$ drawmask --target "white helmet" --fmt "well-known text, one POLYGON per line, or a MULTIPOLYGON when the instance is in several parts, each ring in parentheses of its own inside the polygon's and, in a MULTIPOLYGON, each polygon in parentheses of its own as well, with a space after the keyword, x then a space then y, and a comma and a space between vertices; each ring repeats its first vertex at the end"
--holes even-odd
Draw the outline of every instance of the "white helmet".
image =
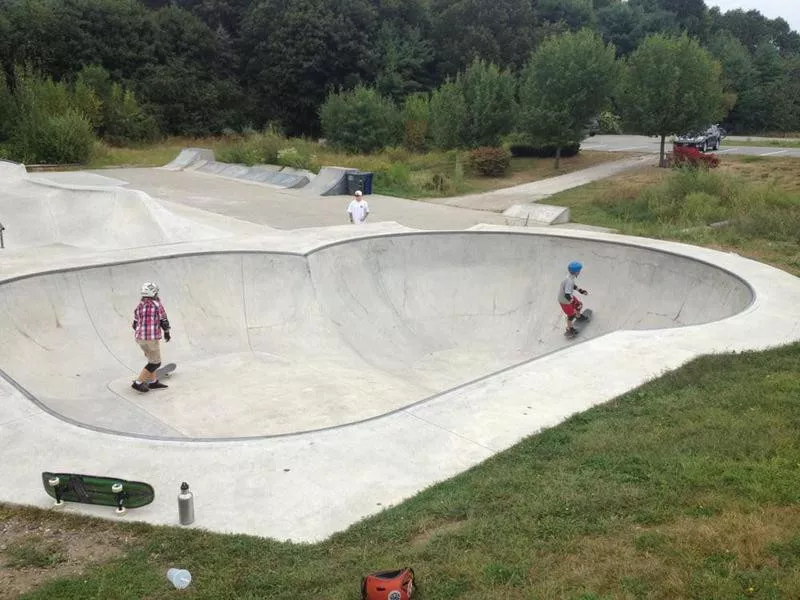
POLYGON ((363 192, 360 190, 356 190, 355 192, 355 196, 359 197, 363 195, 363 192))
POLYGON ((141 297, 147 297, 152 298, 158 295, 159 291, 159 288, 157 284, 151 282, 147 282, 142 285, 141 290, 141 297))

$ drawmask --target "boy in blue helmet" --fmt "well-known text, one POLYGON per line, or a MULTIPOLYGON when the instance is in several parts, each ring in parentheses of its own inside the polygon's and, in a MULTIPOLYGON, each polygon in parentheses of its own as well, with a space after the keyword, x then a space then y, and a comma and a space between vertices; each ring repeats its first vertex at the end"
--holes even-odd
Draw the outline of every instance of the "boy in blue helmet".
POLYGON ((576 296, 574 292, 578 292, 583 295, 589 294, 586 290, 578 287, 576 281, 583 267, 582 263, 573 260, 568 266, 569 275, 561 282, 558 298, 559 303, 566 316, 566 334, 569 336, 577 335, 578 331, 572 326, 575 320, 583 321, 586 317, 582 314, 583 304, 576 296))

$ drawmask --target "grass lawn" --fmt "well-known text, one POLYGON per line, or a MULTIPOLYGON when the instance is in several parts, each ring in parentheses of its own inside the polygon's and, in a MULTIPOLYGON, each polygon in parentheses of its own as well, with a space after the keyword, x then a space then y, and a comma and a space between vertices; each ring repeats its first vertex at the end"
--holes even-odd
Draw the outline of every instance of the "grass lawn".
POLYGON ((362 522, 318 545, 297 545, 244 536, 225 536, 191 530, 107 522, 30 509, 0 506, 0 531, 6 531, 0 556, 0 583, 29 599, 146 598, 156 600, 176 597, 164 573, 175 564, 191 570, 194 581, 181 597, 212 599, 356 599, 361 575, 369 570, 412 565, 418 574, 422 600, 468 599, 477 600, 551 598, 582 600, 617 599, 771 599, 800 597, 800 388, 800 344, 766 352, 705 357, 523 442, 455 478, 429 488, 411 500, 362 522), (85 547, 94 545, 100 550, 90 555, 85 547))
POLYGON ((552 196, 547 203, 570 208, 572 221, 613 228, 622 233, 667 239, 732 251, 781 268, 796 275, 800 275, 800 158, 726 156, 718 169, 707 173, 677 173, 671 170, 648 167, 630 171, 552 196))
MULTIPOLYGON (((471 172, 468 165, 468 152, 450 151, 433 151, 417 155, 402 149, 390 149, 370 155, 347 154, 310 141, 293 139, 284 141, 283 146, 299 148, 310 164, 304 165, 316 171, 321 166, 333 165, 351 167, 375 173, 374 192, 414 199, 450 196, 488 191, 530 182, 583 169, 600 163, 621 160, 632 155, 627 153, 584 151, 573 157, 563 158, 558 172, 553 167, 554 159, 528 158, 513 158, 509 171, 505 176, 496 178, 481 177, 471 172)), ((200 139, 182 138, 171 138, 162 142, 136 148, 116 148, 99 144, 91 161, 85 168, 96 169, 111 167, 150 167, 161 166, 173 160, 184 147, 200 147, 213 149, 218 159, 230 162, 243 162, 239 155, 253 156, 246 154, 249 143, 257 155, 258 136, 249 141, 221 137, 200 139)))

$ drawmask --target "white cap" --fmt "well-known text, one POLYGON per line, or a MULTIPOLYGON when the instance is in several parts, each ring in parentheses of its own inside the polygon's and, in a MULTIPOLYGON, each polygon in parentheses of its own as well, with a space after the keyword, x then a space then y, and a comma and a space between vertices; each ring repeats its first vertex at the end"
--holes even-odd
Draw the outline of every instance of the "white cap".
POLYGON ((362 194, 363 194, 361 190, 357 190, 356 192, 355 190, 355 196, 362 196, 362 194))

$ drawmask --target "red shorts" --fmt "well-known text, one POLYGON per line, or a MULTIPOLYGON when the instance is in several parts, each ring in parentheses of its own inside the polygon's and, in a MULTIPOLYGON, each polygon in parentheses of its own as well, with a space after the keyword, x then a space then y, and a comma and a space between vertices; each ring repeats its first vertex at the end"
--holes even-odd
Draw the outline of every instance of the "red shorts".
POLYGON ((578 300, 574 295, 570 304, 560 304, 563 311, 568 317, 572 317, 576 316, 576 313, 582 309, 582 302, 578 300))

